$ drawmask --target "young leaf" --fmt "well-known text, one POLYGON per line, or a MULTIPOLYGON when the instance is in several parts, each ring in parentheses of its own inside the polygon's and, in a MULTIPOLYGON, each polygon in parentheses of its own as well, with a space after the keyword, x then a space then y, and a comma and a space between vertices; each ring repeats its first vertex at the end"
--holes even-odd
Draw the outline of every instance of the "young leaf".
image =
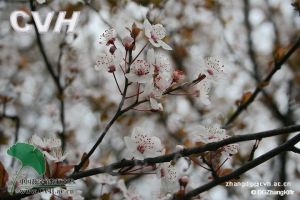
POLYGON ((22 167, 29 166, 36 170, 39 175, 43 175, 45 172, 46 167, 45 166, 46 164, 44 156, 42 152, 38 149, 32 145, 24 143, 16 143, 16 144, 10 147, 7 151, 8 155, 9 155, 16 158, 20 160, 22 164, 22 167))
POLYGON ((6 183, 8 180, 8 174, 4 167, 2 163, 0 161, 0 194, 3 194, 6 190, 6 183))

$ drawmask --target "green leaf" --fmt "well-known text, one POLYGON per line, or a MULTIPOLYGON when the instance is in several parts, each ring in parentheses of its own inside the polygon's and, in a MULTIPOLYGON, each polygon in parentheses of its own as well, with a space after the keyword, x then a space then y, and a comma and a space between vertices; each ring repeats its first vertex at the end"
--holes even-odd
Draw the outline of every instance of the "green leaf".
POLYGON ((8 155, 9 155, 16 158, 20 160, 22 164, 22 167, 29 166, 36 170, 37 171, 39 175, 43 175, 45 173, 46 167, 46 162, 43 153, 38 149, 34 146, 29 144, 23 143, 16 143, 16 144, 10 147, 7 151, 8 155))

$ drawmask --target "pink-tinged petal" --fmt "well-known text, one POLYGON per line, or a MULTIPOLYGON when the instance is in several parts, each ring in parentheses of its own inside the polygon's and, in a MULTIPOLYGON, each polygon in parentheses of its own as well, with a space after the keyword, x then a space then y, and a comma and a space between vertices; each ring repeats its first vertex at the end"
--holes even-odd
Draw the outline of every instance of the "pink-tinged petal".
POLYGON ((152 26, 148 20, 146 19, 145 18, 144 25, 145 33, 146 37, 151 38, 151 34, 152 26))
POLYGON ((163 41, 162 40, 158 40, 157 42, 163 49, 168 50, 173 50, 172 47, 171 47, 163 41))
POLYGON ((156 42, 151 38, 149 38, 149 42, 155 47, 160 47, 160 44, 156 42))

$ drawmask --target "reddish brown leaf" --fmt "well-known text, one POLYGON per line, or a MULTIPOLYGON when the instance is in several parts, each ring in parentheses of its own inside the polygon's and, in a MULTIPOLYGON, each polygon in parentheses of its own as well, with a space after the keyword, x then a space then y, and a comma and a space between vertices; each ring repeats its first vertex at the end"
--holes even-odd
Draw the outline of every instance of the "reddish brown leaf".
POLYGON ((8 180, 8 174, 4 167, 2 163, 0 161, 0 194, 2 194, 6 192, 7 191, 6 184, 8 180))
POLYGON ((131 37, 134 39, 136 39, 141 31, 141 29, 137 27, 135 23, 133 23, 131 33, 131 37))
POLYGON ((217 173, 218 173, 218 176, 224 176, 232 172, 232 169, 230 168, 222 168, 224 169, 220 169, 217 173))
POLYGON ((52 177, 53 178, 63 178, 66 176, 66 172, 67 173, 72 169, 73 169, 74 166, 72 165, 67 164, 63 163, 55 163, 53 167, 54 167, 54 171, 52 177))

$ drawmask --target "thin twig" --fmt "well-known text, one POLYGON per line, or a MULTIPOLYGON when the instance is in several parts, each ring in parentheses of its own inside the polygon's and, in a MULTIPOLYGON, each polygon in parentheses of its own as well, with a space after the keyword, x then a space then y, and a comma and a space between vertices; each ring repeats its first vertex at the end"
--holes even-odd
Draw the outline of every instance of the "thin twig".
MULTIPOLYGON (((58 98, 60 105, 60 119, 62 127, 62 131, 58 134, 61 139, 62 143, 62 149, 66 148, 65 147, 65 133, 66 129, 65 120, 65 111, 64 92, 64 88, 61 83, 60 81, 61 71, 61 61, 63 50, 63 45, 60 46, 60 51, 57 66, 57 74, 55 74, 54 68, 50 62, 47 55, 40 35, 35 21, 32 16, 32 21, 34 28, 36 36, 38 46, 41 53, 47 69, 53 80, 57 88, 58 94, 58 98)), ((30 7, 32 11, 35 11, 36 9, 34 5, 33 0, 30 0, 30 7)))
MULTIPOLYGON (((296 42, 294 44, 282 58, 277 62, 275 62, 273 69, 263 80, 262 83, 268 83, 276 72, 281 68, 281 67, 288 59, 298 48, 300 44, 300 38, 298 38, 296 42)), ((257 96, 262 90, 262 87, 259 83, 255 90, 246 102, 240 105, 237 109, 231 116, 228 120, 223 127, 224 128, 228 128, 229 125, 245 110, 246 110, 249 105, 254 101, 257 96)))

